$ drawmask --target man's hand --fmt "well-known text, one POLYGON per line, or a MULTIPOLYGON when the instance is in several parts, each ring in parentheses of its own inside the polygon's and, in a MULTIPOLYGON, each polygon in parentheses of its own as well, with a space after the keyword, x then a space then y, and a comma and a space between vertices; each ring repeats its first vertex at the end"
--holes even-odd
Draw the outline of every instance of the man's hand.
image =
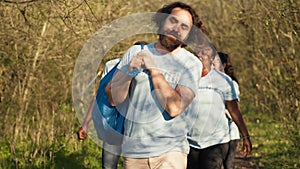
POLYGON ((142 67, 145 69, 151 70, 149 69, 154 68, 157 66, 155 64, 152 56, 149 52, 145 51, 142 51, 138 53, 138 56, 142 57, 142 67))
POLYGON ((152 57, 150 53, 146 51, 143 50, 141 51, 135 56, 134 56, 130 62, 129 68, 129 72, 131 72, 135 69, 139 70, 139 69, 143 68, 146 69, 150 69, 154 67, 155 67, 155 65, 152 57))
POLYGON ((131 72, 135 69, 139 70, 140 69, 142 68, 143 61, 143 57, 140 53, 140 51, 138 54, 131 59, 129 66, 129 72, 131 72))

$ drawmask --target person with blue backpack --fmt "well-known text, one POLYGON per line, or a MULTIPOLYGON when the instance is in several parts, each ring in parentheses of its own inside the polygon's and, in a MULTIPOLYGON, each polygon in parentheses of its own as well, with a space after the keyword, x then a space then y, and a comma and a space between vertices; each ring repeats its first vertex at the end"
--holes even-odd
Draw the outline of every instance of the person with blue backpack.
MULTIPOLYGON (((103 141, 102 152, 102 159, 101 161, 102 165, 102 169, 117 169, 118 167, 118 163, 121 156, 121 144, 113 144, 104 140, 101 141, 103 141)), ((90 123, 92 119, 93 113, 96 113, 94 109, 98 109, 97 104, 97 95, 102 95, 105 93, 100 93, 100 91, 97 91, 90 105, 86 116, 81 126, 77 132, 78 139, 81 140, 85 140, 87 137, 87 132, 89 124, 90 123)), ((100 82, 101 82, 106 75, 111 72, 114 67, 118 65, 121 60, 121 58, 118 58, 107 61, 105 64, 104 70, 103 70, 100 82)), ((148 43, 144 41, 139 41, 133 44, 136 45, 144 45, 148 43)), ((100 132, 104 132, 106 131, 102 131, 100 132)))
POLYGON ((129 48, 118 65, 116 73, 111 81, 107 86, 105 91, 108 96, 110 104, 118 109, 118 106, 128 103, 125 115, 124 132, 122 147, 122 153, 125 169, 146 169, 150 168, 169 169, 185 169, 187 164, 187 155, 189 151, 189 145, 187 139, 187 133, 192 124, 192 120, 195 118, 193 113, 186 111, 192 103, 197 93, 198 85, 200 78, 202 64, 193 54, 184 48, 189 40, 193 39, 193 33, 194 29, 204 28, 197 14, 191 6, 181 2, 175 2, 160 9, 154 17, 154 20, 158 27, 158 33, 159 37, 158 41, 147 45, 143 49, 139 46, 133 46, 129 48))
MULTIPOLYGON (((121 150, 121 145, 114 145, 107 142, 103 141, 102 152, 102 159, 101 161, 102 165, 102 169, 117 169, 118 167, 118 162, 120 158, 121 150)), ((80 140, 85 140, 87 137, 87 132, 90 121, 91 123, 92 118, 92 114, 94 110, 96 105, 94 104, 97 104, 96 95, 95 95, 93 100, 90 105, 88 112, 80 128, 77 132, 78 138, 80 140)), ((106 62, 105 67, 102 74, 102 78, 117 64, 120 62, 120 58, 117 58, 106 62)))

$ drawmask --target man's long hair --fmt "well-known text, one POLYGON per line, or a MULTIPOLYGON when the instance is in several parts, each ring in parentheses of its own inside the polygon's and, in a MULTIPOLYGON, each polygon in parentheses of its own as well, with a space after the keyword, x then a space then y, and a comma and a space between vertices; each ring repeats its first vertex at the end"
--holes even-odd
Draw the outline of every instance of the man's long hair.
POLYGON ((200 18, 196 12, 191 6, 181 2, 176 2, 169 4, 158 10, 153 19, 156 24, 160 30, 163 26, 167 17, 169 13, 170 15, 173 9, 178 7, 182 9, 186 10, 191 14, 193 23, 192 29, 191 29, 187 38, 184 42, 185 44, 181 47, 185 47, 187 43, 191 42, 195 42, 195 35, 199 34, 199 32, 201 32, 207 35, 208 35, 208 33, 201 20, 200 19, 200 18))

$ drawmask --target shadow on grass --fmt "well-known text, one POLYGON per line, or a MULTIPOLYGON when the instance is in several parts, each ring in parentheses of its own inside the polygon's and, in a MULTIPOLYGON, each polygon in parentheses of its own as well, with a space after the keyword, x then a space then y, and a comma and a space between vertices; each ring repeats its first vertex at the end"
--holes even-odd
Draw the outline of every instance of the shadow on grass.
MULTIPOLYGON (((243 151, 242 146, 243 144, 241 140, 238 144, 238 146, 236 152, 235 161, 235 165, 234 169, 258 169, 262 167, 262 166, 259 162, 259 160, 262 158, 260 157, 254 157, 253 154, 249 157, 245 158, 245 153, 243 151)), ((253 147, 252 152, 253 153, 257 151, 257 148, 253 147)))
POLYGON ((49 168, 60 169, 88 169, 84 163, 84 157, 83 159, 82 154, 76 152, 68 155, 65 153, 61 151, 62 152, 58 152, 55 154, 54 163, 54 164, 50 164, 52 165, 52 168, 50 165, 49 167, 49 168))
POLYGON ((35 161, 35 163, 28 161, 27 162, 21 161, 17 158, 16 159, 8 158, 2 158, 0 162, 0 168, 11 169, 15 168, 32 169, 84 169, 97 168, 101 168, 101 164, 98 162, 94 160, 91 160, 91 157, 84 158, 82 154, 79 152, 69 153, 69 155, 66 155, 66 153, 62 151, 63 152, 59 152, 55 153, 55 157, 53 161, 52 162, 48 161, 45 163, 42 161, 39 162, 35 161))

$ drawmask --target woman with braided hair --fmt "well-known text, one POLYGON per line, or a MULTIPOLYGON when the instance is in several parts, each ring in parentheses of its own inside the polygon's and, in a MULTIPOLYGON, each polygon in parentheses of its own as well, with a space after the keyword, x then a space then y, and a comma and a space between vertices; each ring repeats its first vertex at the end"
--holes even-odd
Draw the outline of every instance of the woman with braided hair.
MULTIPOLYGON (((237 126, 233 121, 227 109, 226 108, 225 112, 228 119, 229 128, 230 138, 229 147, 228 152, 223 164, 224 168, 225 169, 230 169, 234 168, 234 164, 235 154, 237 147, 238 142, 240 138, 239 133, 238 127, 237 126)), ((218 52, 218 55, 220 59, 223 70, 220 71, 222 71, 230 77, 233 81, 234 86, 236 93, 238 97, 238 102, 239 100, 239 93, 240 95, 239 87, 238 83, 239 83, 235 75, 234 70, 232 63, 228 54, 222 52, 218 52)))

